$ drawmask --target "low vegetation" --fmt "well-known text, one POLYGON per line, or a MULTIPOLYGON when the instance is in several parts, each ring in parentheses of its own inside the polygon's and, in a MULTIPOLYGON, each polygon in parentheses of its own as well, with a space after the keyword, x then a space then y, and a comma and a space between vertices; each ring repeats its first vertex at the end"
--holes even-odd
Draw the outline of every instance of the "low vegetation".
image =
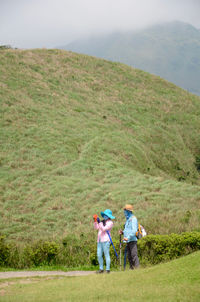
POLYGON ((0 130, 1 145, 0 162, 0 229, 9 242, 26 244, 40 239, 44 241, 57 241, 69 236, 76 237, 87 236, 95 242, 96 233, 93 229, 92 216, 107 208, 111 209, 116 217, 112 238, 118 239, 118 230, 124 223, 123 209, 124 203, 133 203, 134 212, 149 234, 166 234, 199 230, 200 216, 200 179, 199 166, 200 144, 200 98, 187 92, 160 78, 124 65, 60 50, 25 50, 1 49, 0 54, 0 109, 1 113, 0 130))
POLYGON ((136 30, 125 32, 121 31, 115 33, 92 36, 91 38, 78 40, 60 48, 70 50, 75 52, 94 56, 102 58, 127 64, 128 65, 157 75, 187 90, 200 96, 200 87, 199 83, 200 73, 200 62, 199 58, 200 48, 200 31, 191 25, 183 22, 174 21, 174 22, 158 24, 140 30, 136 30))
POLYGON ((23 302, 27 301, 31 302, 35 301, 40 302, 69 301, 120 301, 135 301, 139 302, 147 301, 172 302, 170 301, 194 302, 199 301, 200 297, 199 279, 200 269, 200 251, 185 257, 167 263, 144 269, 140 269, 135 271, 117 272, 111 272, 111 274, 93 275, 81 277, 55 278, 34 278, 27 280, 14 280, 1 281, 1 292, 0 301, 7 302, 23 302))
MULTIPOLYGON (((84 267, 82 266, 93 267, 98 266, 96 246, 92 238, 83 238, 68 237, 64 238, 62 242, 58 241, 36 241, 33 243, 23 246, 16 244, 11 244, 7 243, 4 237, 0 237, 0 267, 8 267, 21 269, 28 268, 32 268, 42 266, 59 266, 67 268, 84 267)), ((191 233, 184 233, 179 235, 175 234, 167 235, 149 235, 138 241, 138 254, 141 266, 147 266, 171 260, 188 254, 200 249, 200 232, 195 232, 191 233)), ((113 240, 119 257, 117 261, 112 245, 110 249, 111 255, 111 266, 117 269, 119 265, 120 252, 119 247, 119 241, 113 240)), ((124 253, 125 245, 123 245, 121 251, 121 261, 124 262, 124 253)))

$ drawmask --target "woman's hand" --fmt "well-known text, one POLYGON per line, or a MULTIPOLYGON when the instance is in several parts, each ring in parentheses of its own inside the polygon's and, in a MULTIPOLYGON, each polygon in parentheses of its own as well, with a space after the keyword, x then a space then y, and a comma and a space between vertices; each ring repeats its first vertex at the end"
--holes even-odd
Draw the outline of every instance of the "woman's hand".
POLYGON ((100 223, 100 220, 97 214, 96 214, 94 215, 93 216, 94 222, 96 222, 100 223))
POLYGON ((96 214, 94 215, 93 216, 94 222, 97 222, 98 215, 96 214))

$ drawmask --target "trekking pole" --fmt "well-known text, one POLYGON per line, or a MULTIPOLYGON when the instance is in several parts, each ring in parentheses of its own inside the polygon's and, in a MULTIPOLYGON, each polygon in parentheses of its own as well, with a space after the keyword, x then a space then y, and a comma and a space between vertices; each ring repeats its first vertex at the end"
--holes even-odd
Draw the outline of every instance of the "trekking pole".
POLYGON ((127 251, 127 244, 124 251, 124 271, 126 269, 126 265, 127 251))
POLYGON ((109 237, 111 243, 115 252, 115 254, 118 260, 118 255, 115 248, 110 235, 109 231, 106 231, 109 237))
POLYGON ((121 238, 121 233, 120 236, 120 271, 121 269, 121 249, 122 245, 121 238))

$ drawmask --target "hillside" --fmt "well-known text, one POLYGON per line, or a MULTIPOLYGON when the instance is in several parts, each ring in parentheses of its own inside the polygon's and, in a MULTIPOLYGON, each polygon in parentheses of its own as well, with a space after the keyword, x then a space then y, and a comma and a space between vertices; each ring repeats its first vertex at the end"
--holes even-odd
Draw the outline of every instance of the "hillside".
POLYGON ((133 67, 138 68, 156 75, 160 76, 193 93, 200 95, 200 87, 199 83, 200 75, 200 30, 196 29, 192 25, 180 22, 172 22, 168 23, 157 25, 138 31, 122 32, 106 35, 92 37, 88 39, 77 41, 60 48, 70 50, 77 52, 124 63, 133 67))
POLYGON ((60 238, 70 234, 75 237, 81 233, 97 236, 92 224, 92 215, 110 207, 116 217, 115 233, 124 220, 122 208, 125 203, 133 203, 136 214, 149 233, 165 233, 186 231, 199 229, 200 211, 200 177, 198 164, 200 156, 200 98, 187 92, 160 78, 124 65, 60 50, 0 50, 0 61, 1 138, 0 171, 0 232, 7 235, 9 239, 21 241, 43 238, 60 238))

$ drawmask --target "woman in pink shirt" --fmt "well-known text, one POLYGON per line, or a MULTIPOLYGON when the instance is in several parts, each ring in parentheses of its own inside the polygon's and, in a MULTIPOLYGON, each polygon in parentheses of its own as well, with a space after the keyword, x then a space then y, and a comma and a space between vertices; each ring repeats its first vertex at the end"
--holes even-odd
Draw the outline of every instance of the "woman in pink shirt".
POLYGON ((103 254, 104 254, 106 261, 106 272, 110 274, 110 261, 111 263, 110 256, 110 243, 111 243, 109 238, 110 232, 113 226, 113 223, 111 219, 115 219, 114 215, 113 217, 112 215, 112 211, 109 209, 107 209, 103 212, 101 212, 101 216, 103 217, 103 221, 100 222, 99 216, 98 218, 97 215, 92 216, 94 217, 94 228, 98 230, 97 245, 97 254, 99 265, 99 273, 103 273, 104 272, 103 263, 103 254))

